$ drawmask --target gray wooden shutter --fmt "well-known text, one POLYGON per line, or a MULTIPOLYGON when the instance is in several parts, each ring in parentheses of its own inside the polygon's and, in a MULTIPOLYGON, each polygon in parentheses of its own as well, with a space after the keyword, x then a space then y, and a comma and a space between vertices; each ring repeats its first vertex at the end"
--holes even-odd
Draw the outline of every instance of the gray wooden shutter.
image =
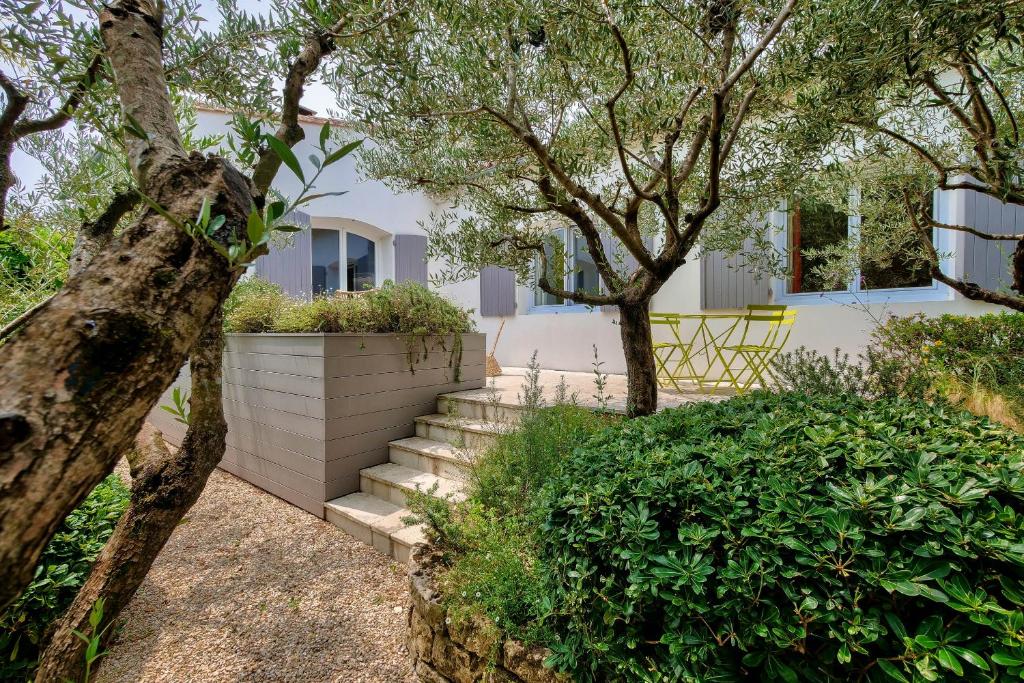
POLYGON ((751 304, 769 304, 770 284, 768 276, 760 273, 753 273, 746 263, 744 252, 754 249, 752 240, 748 239, 738 254, 731 256, 715 251, 703 251, 700 257, 701 279, 701 310, 729 309, 742 308, 751 304))
POLYGON ((286 218, 304 230, 292 234, 291 245, 283 248, 270 244, 269 253, 258 258, 255 263, 255 272, 258 277, 280 285, 285 293, 294 297, 309 297, 312 289, 311 244, 311 216, 295 209, 286 218))
POLYGON ((487 266, 480 271, 480 316, 509 316, 515 314, 516 304, 516 286, 514 273, 507 269, 494 266, 487 266))
POLYGON ((426 260, 427 236, 415 234, 397 234, 394 239, 395 255, 395 282, 399 283, 410 280, 426 285, 428 281, 428 268, 426 260))
MULTIPOLYGON (((1007 288, 1012 281, 1010 270, 1010 257, 1015 244, 1010 241, 986 240, 970 234, 964 234, 963 263, 963 278, 984 288, 997 291, 1007 288)), ((1024 232, 1024 207, 1000 202, 991 196, 968 189, 964 192, 965 208, 964 224, 992 234, 1012 234, 1024 232)))

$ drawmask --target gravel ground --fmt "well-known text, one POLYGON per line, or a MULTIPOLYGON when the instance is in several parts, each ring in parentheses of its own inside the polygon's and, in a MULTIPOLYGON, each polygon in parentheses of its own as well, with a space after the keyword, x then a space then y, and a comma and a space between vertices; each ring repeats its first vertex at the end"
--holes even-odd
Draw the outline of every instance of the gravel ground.
POLYGON ((200 499, 171 538, 119 622, 119 630, 95 678, 99 683, 150 681, 277 681, 300 682, 342 681, 354 683, 414 681, 405 644, 407 589, 404 567, 326 523, 220 470, 214 473, 200 499))

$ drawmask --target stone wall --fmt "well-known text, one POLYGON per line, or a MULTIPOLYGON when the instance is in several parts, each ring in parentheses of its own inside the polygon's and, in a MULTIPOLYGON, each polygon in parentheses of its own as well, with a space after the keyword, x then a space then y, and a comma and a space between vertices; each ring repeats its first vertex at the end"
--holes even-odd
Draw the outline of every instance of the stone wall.
POLYGON ((426 546, 420 545, 414 549, 410 564, 410 588, 412 603, 409 614, 409 649, 418 679, 424 683, 563 683, 569 681, 567 676, 556 674, 542 665, 548 651, 539 647, 530 647, 513 640, 499 641, 492 625, 481 619, 462 624, 449 619, 435 586, 432 574, 437 556, 426 546))

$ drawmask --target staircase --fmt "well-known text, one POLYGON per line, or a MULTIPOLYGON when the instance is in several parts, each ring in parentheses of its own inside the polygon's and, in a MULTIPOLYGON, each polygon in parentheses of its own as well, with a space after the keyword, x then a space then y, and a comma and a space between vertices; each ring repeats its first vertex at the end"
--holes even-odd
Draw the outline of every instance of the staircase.
POLYGON ((459 500, 464 497, 465 483, 474 456, 487 448, 503 428, 518 419, 521 409, 517 405, 499 402, 478 389, 439 395, 437 405, 438 413, 415 418, 416 435, 390 442, 388 463, 364 469, 360 471, 360 491, 325 503, 325 518, 349 534, 403 563, 407 562, 413 545, 425 540, 422 525, 406 526, 402 519, 412 513, 406 506, 407 493, 418 489, 427 493, 436 485, 435 496, 459 500))

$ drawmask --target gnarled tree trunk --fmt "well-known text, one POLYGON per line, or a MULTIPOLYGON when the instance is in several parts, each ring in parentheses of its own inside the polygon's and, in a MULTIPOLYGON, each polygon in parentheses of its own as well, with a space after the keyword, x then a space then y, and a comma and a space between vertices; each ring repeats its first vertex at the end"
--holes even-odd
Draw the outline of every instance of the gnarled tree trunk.
POLYGON ((653 414, 657 409, 658 389, 655 363, 652 351, 653 339, 649 315, 650 299, 639 302, 619 304, 621 338, 626 362, 628 392, 627 397, 627 414, 631 417, 653 414))
MULTIPOLYGON (((113 467, 129 448, 149 411, 174 378, 204 326, 225 299, 239 274, 210 246, 151 208, 81 271, 4 345, 0 360, 0 610, 28 584, 39 555, 61 521, 113 467)), ((130 138, 130 156, 140 190, 169 214, 186 220, 197 215, 204 197, 212 204, 212 215, 224 215, 226 222, 212 238, 222 244, 245 241, 246 218, 256 198, 247 179, 222 159, 184 153, 163 74, 159 10, 147 0, 122 0, 100 14, 101 31, 125 112, 146 132, 145 138, 130 138)))
POLYGON ((179 522, 196 501, 223 455, 227 429, 222 410, 221 391, 222 316, 218 310, 211 318, 190 357, 192 383, 190 423, 180 450, 172 454, 163 441, 162 435, 147 424, 139 435, 137 452, 144 458, 134 467, 131 501, 71 606, 55 626, 41 660, 36 679, 40 682, 58 682, 80 679, 83 671, 85 644, 73 631, 87 632, 91 608, 98 598, 104 598, 104 617, 108 623, 117 616, 134 594, 179 522))

